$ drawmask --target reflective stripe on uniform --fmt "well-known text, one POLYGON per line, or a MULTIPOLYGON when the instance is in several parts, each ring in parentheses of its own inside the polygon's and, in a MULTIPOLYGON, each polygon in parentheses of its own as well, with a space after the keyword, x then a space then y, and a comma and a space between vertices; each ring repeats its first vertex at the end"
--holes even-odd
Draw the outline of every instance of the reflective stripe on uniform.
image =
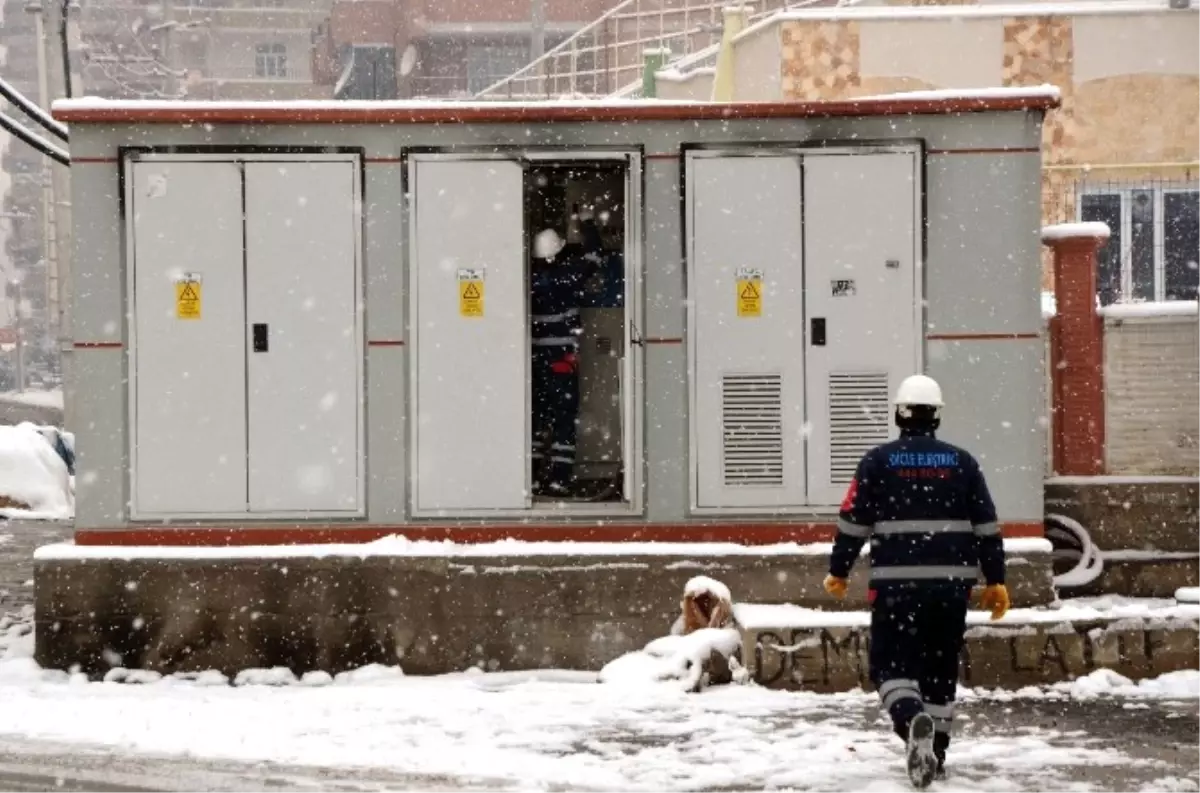
POLYGON ((532 346, 539 347, 562 346, 577 347, 579 342, 577 337, 571 336, 566 337, 553 337, 534 339, 532 341, 532 346))
POLYGON ((980 537, 984 537, 993 536, 999 533, 1000 529, 999 524, 995 522, 991 522, 975 525, 973 528, 974 533, 980 537))
POLYGON ((556 314, 538 315, 531 315, 531 321, 538 323, 546 323, 561 322, 574 317, 579 316, 579 308, 573 308, 564 312, 556 314))
POLYGON ((911 679, 896 678, 886 681, 879 686, 878 692, 885 708, 889 708, 898 701, 906 699, 913 699, 920 700, 921 696, 917 682, 911 679))
POLYGON ((837 522, 837 530, 849 536, 860 538, 865 538, 869 537, 872 531, 872 527, 854 523, 845 519, 839 518, 837 522))
POLYGON ((872 567, 870 575, 871 580, 922 580, 951 579, 974 580, 977 576, 977 568, 972 566, 929 565, 927 566, 894 566, 872 567))
POLYGON ((925 711, 932 717, 936 719, 943 719, 948 721, 952 719, 954 715, 954 703, 944 704, 926 703, 924 707, 925 711))
POLYGON ((931 534, 954 533, 970 533, 973 528, 970 522, 965 520, 901 520, 897 521, 880 521, 875 526, 875 532, 880 535, 899 534, 931 534))
POLYGON ((950 734, 952 730, 952 719, 937 718, 933 718, 935 732, 946 734, 950 734))

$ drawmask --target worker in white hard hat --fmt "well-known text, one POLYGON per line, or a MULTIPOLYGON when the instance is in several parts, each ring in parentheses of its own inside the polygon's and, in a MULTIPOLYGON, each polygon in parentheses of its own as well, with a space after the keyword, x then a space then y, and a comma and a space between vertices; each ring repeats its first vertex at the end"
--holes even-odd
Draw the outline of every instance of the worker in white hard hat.
POLYGON ((923 788, 944 775, 970 592, 980 570, 987 584, 980 603, 999 620, 1011 605, 1005 583, 1005 556, 995 508, 979 464, 969 452, 936 438, 944 403, 940 385, 930 377, 918 374, 904 379, 896 393, 894 419, 901 432, 898 439, 869 450, 860 461, 840 509, 837 535, 824 588, 838 599, 845 597, 849 573, 865 542, 871 540, 869 599, 871 605, 870 674, 897 732, 907 745, 907 770, 914 787, 923 788))
MULTIPOLYGON (((530 273, 532 424, 533 489, 535 494, 565 497, 574 496, 574 476, 579 400, 578 351, 583 328, 581 310, 586 300, 586 283, 601 266, 601 258, 588 255, 587 248, 579 243, 567 244, 555 229, 548 227, 534 237, 533 261, 530 273)), ((595 223, 589 215, 580 219, 576 218, 581 224, 595 223)))

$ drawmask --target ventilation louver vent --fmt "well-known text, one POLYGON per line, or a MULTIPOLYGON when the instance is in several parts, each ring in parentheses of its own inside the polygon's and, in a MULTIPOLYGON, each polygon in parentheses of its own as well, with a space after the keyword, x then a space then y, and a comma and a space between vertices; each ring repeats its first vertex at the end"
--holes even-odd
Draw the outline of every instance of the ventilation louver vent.
POLYGON ((726 486, 782 486, 783 481, 782 377, 778 374, 727 374, 722 377, 722 449, 723 481, 726 486))
POLYGON ((835 374, 830 375, 829 384, 830 478, 833 485, 848 485, 853 477, 859 461, 867 450, 888 440, 890 419, 889 382, 887 373, 835 374))

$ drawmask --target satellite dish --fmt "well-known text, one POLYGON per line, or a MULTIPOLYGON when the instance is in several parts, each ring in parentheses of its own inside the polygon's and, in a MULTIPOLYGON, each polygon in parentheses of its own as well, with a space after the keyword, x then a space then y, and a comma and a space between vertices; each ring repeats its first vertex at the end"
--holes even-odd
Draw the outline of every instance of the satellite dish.
POLYGON ((409 44, 402 54, 399 69, 400 76, 408 76, 416 66, 418 55, 417 50, 413 44, 409 44))

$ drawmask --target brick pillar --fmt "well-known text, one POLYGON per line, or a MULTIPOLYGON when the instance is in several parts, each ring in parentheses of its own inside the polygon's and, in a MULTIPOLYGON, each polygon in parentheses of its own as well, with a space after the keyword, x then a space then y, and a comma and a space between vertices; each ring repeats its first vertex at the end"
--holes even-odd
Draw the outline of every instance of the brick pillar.
POLYGON ((1105 395, 1103 369, 1103 321, 1096 309, 1096 283, 1097 253, 1107 242, 1110 232, 1105 223, 1072 223, 1043 228, 1042 241, 1053 251, 1056 315, 1050 326, 1051 344, 1053 433, 1052 448, 1054 473, 1061 475, 1100 475, 1105 471, 1105 395))

